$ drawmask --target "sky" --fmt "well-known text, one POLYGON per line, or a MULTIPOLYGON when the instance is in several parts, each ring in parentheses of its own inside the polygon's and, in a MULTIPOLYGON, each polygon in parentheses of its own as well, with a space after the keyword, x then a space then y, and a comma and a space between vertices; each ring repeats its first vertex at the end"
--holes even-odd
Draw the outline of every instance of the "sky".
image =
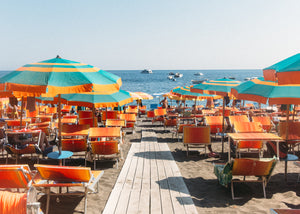
POLYGON ((59 55, 63 58, 89 64, 105 70, 142 69, 147 68, 155 70, 164 69, 262 69, 299 52, 300 48, 300 0, 294 0, 53 0, 49 1, 31 0, 0 0, 0 70, 14 70, 26 64, 37 62, 53 58, 59 55))

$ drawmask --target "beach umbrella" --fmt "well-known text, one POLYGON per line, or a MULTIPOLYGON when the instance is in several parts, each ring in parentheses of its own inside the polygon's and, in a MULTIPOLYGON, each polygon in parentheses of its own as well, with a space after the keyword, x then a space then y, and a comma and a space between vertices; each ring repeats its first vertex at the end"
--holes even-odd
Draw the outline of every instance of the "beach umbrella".
MULTIPOLYGON (((300 85, 296 85, 292 84, 288 85, 280 85, 276 82, 267 80, 265 80, 263 76, 259 78, 249 81, 245 82, 236 87, 232 89, 232 94, 239 99, 243 99, 257 102, 266 104, 267 102, 270 105, 279 104, 284 105, 282 104, 288 105, 287 109, 288 111, 291 104, 300 105, 300 85)), ((287 113, 287 118, 286 133, 288 133, 288 127, 289 113, 287 113)), ((288 134, 285 135, 288 137, 288 134)))
MULTIPOLYGON (((55 58, 35 63, 25 65, 0 78, 0 90, 5 91, 12 91, 14 95, 22 96, 41 96, 52 97, 58 94, 59 118, 59 140, 61 135, 60 98, 60 94, 85 92, 94 91, 105 94, 109 91, 112 93, 118 91, 122 83, 120 77, 90 65, 85 64, 61 58, 58 56, 55 58)), ((61 151, 59 145, 59 151, 61 151)))
POLYGON ((202 93, 214 94, 218 95, 223 96, 223 120, 222 125, 223 129, 222 138, 222 154, 224 151, 224 128, 225 120, 224 116, 225 110, 225 97, 231 96, 231 88, 238 86, 241 82, 240 81, 224 78, 223 79, 219 79, 206 81, 191 87, 191 91, 193 92, 202 93))
POLYGON ((293 84, 300 84, 300 53, 298 53, 279 62, 275 64, 263 69, 263 73, 265 81, 277 81, 278 85, 293 84))
POLYGON ((171 90, 172 93, 187 100, 201 100, 210 98, 219 99, 221 96, 216 95, 212 94, 199 93, 191 92, 190 89, 193 86, 185 86, 183 87, 177 87, 171 90))
POLYGON ((152 100, 153 98, 154 97, 149 94, 144 92, 129 92, 131 97, 135 100, 152 100))

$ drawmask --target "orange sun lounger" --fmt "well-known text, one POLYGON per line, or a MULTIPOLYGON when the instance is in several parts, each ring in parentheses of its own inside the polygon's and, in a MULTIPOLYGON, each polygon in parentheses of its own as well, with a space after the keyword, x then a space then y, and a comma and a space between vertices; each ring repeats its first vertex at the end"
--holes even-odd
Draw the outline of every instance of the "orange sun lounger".
POLYGON ((0 188, 5 190, 0 190, 0 213, 16 213, 20 214, 33 213, 37 214, 42 213, 40 210, 40 203, 37 201, 35 188, 31 185, 32 183, 32 175, 30 169, 28 165, 0 165, 0 188), (13 192, 12 189, 18 189, 18 192, 13 192), (11 189, 11 192, 6 190, 11 189))
POLYGON ((44 165, 34 164, 35 168, 37 169, 40 176, 42 180, 41 180, 33 186, 37 187, 44 188, 47 196, 46 214, 48 213, 50 204, 50 195, 79 195, 84 196, 85 203, 84 208, 84 213, 86 213, 87 207, 87 194, 90 192, 94 193, 98 192, 98 183, 104 172, 102 171, 93 171, 87 167, 76 167, 62 166, 44 165), (75 191, 77 192, 70 192, 68 191, 64 193, 63 192, 55 193, 51 192, 51 188, 55 188, 57 187, 83 187, 84 190, 81 192, 75 191), (97 186, 97 189, 94 187, 97 186))

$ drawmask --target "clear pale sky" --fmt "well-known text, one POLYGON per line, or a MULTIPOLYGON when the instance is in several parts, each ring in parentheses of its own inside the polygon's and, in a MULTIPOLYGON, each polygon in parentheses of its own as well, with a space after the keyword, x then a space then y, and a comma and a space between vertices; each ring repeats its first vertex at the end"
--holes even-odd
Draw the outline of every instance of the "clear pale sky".
POLYGON ((300 0, 294 0, 92 0, 2 0, 0 5, 0 70, 13 70, 26 64, 53 58, 58 54, 63 58, 93 65, 106 70, 115 69, 142 69, 146 68, 157 69, 262 69, 290 56, 300 52, 300 0))

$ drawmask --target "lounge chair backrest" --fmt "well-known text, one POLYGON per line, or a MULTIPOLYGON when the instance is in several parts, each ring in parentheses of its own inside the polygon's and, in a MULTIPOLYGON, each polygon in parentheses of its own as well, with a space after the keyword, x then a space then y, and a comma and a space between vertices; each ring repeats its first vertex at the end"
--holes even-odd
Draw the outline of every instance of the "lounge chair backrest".
POLYGON ((79 111, 78 114, 79 118, 89 118, 93 117, 93 112, 91 111, 79 111))
POLYGON ((207 125, 222 125, 222 116, 205 116, 205 121, 207 125))
POLYGON ((108 137, 120 137, 121 129, 120 127, 94 127, 89 129, 89 138, 108 137))
POLYGON ((130 121, 131 122, 136 121, 136 115, 134 114, 128 113, 124 113, 126 114, 119 114, 119 119, 123 119, 127 121, 126 122, 130 121))
MULTIPOLYGON (((300 122, 297 122, 289 121, 288 126, 288 140, 294 140, 295 142, 300 140, 300 122)), ((284 139, 286 139, 286 122, 280 122, 279 125, 279 136, 283 138, 284 139)), ((288 142, 291 143, 292 141, 288 142)))
POLYGON ((154 109, 154 115, 157 116, 163 116, 167 114, 167 113, 166 109, 154 109))
POLYGON ((249 117, 248 119, 247 115, 233 115, 229 116, 229 121, 231 126, 233 127, 236 122, 250 122, 249 117))
POLYGON ((29 188, 30 182, 32 178, 31 177, 30 173, 30 169, 28 165, 0 165, 0 188, 29 188))
POLYGON ((155 117, 154 110, 150 111, 147 111, 147 116, 148 118, 152 118, 155 117))
POLYGON ((91 172, 90 168, 86 167, 75 167, 63 166, 45 165, 35 164, 34 166, 38 171, 42 178, 42 179, 47 180, 52 180, 58 182, 88 182, 91 178, 91 172))
POLYGON ((193 127, 189 126, 185 126, 183 130, 183 143, 200 144, 209 144, 211 143, 210 136, 210 127, 208 126, 193 127))
POLYGON ((96 141, 92 141, 90 142, 92 151, 93 154, 106 155, 110 155, 114 154, 119 153, 118 141, 102 141, 100 142, 96 141))
POLYGON ((52 114, 57 113, 57 108, 55 107, 49 107, 47 108, 46 109, 46 114, 52 114))
POLYGON ((235 132, 240 133, 257 133, 255 132, 259 133, 263 132, 263 130, 260 122, 236 122, 234 126, 234 128, 235 132))
POLYGON ((268 132, 271 130, 272 126, 272 122, 269 116, 252 116, 252 121, 255 122, 260 122, 264 130, 266 130, 268 132))
POLYGON ((62 136, 87 136, 89 131, 90 126, 88 125, 75 125, 63 124, 62 127, 62 136))
POLYGON ((180 124, 178 128, 178 132, 177 130, 178 133, 183 133, 184 127, 196 127, 196 125, 194 124, 180 124))
POLYGON ((251 159, 242 158, 238 159, 235 159, 233 165, 232 171, 232 175, 251 176, 251 175, 256 176, 265 176, 269 175, 272 168, 272 166, 275 161, 275 159, 264 159, 266 160, 260 159, 251 159))
POLYGON ((107 128, 108 127, 126 127, 126 120, 124 119, 107 119, 105 124, 107 128))
POLYGON ((102 111, 102 120, 113 119, 118 119, 118 111, 102 111))

